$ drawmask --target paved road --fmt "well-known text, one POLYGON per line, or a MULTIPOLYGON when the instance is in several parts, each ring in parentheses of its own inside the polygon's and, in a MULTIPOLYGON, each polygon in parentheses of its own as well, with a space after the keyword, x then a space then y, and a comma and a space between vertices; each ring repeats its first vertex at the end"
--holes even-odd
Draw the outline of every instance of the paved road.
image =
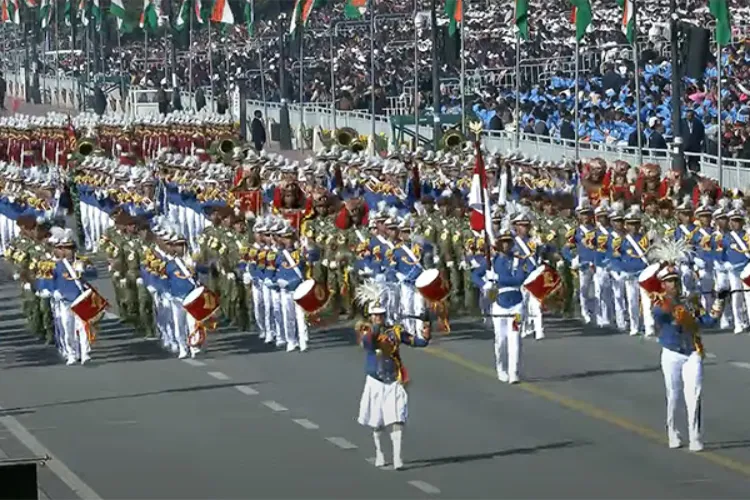
MULTIPOLYGON (((344 325, 313 333, 312 349, 306 354, 273 352, 251 335, 224 329, 212 336, 205 357, 185 362, 166 356, 153 341, 133 340, 132 331, 114 318, 105 319, 91 366, 64 367, 52 349, 36 344, 24 331, 17 291, 0 264, 0 432, 0 450, 12 458, 49 453, 55 458, 42 471, 40 485, 48 498, 301 498, 501 498, 746 498, 750 487, 750 438, 747 421, 750 404, 745 396, 750 374, 750 337, 709 334, 704 409, 707 451, 697 454, 667 449, 663 434, 664 396, 656 343, 583 328, 574 322, 549 320, 545 342, 524 342, 525 383, 512 387, 495 381, 490 335, 478 322, 456 322, 453 334, 438 339, 430 349, 407 351, 404 357, 414 380, 410 387, 411 419, 405 435, 406 471, 379 470, 370 463, 373 452, 370 434, 354 421, 363 380, 362 356, 344 325)), ((103 279, 97 283, 106 295, 112 291, 103 279)))

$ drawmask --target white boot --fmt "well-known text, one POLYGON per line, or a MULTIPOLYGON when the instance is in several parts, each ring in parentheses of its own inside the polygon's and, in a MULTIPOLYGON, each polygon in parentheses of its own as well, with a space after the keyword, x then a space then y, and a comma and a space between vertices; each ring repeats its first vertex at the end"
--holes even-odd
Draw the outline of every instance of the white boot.
POLYGON ((395 470, 399 470, 403 468, 402 453, 402 432, 403 424, 392 424, 390 435, 391 439, 393 448, 393 466, 395 470))
POLYGON ((375 459, 375 467, 383 467, 385 464, 385 458, 382 449, 381 441, 382 431, 381 429, 373 429, 373 439, 374 441, 376 454, 375 459))

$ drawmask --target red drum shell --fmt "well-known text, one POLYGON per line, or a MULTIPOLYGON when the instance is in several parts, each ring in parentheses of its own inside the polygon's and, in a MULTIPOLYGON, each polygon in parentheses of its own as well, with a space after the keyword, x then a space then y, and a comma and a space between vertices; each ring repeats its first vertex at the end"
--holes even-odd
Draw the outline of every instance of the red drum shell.
POLYGON ((749 287, 750 287, 750 264, 747 264, 741 273, 740 277, 743 283, 749 287))
POLYGON ((211 317, 219 309, 219 298, 217 294, 202 286, 199 286, 186 296, 183 302, 183 307, 187 313, 191 315, 195 321, 202 322, 211 317))
POLYGON ((89 322, 96 319, 106 308, 108 304, 106 300, 93 288, 89 288, 80 295, 71 305, 71 309, 83 322, 89 322))
POLYGON ((658 294, 663 293, 663 285, 657 276, 662 267, 660 263, 650 265, 639 274, 639 283, 640 287, 650 294, 658 294))
POLYGON ((549 295, 558 289, 561 284, 561 278, 556 270, 547 264, 541 264, 528 276, 523 285, 526 290, 541 302, 549 295))
POLYGON ((450 284, 444 280, 437 269, 430 269, 422 272, 415 282, 415 286, 423 297, 430 302, 439 302, 445 299, 450 293, 450 284))
POLYGON ((310 279, 305 281, 298 286, 294 292, 293 299, 302 309, 308 313, 313 314, 317 313, 323 309, 327 303, 330 295, 328 289, 325 285, 318 283, 314 280, 310 279))

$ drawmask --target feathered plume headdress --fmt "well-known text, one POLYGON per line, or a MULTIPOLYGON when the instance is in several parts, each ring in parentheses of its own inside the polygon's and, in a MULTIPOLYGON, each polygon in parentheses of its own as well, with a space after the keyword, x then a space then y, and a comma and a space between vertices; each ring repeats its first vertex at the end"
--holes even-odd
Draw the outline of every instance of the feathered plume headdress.
POLYGON ((385 309, 386 289, 384 284, 371 279, 365 281, 362 285, 357 288, 355 292, 355 301, 358 305, 366 310, 367 314, 381 314, 385 313, 385 309))
POLYGON ((649 261, 672 265, 681 263, 688 262, 693 253, 694 253, 689 243, 683 239, 677 241, 669 239, 664 239, 651 248, 648 254, 649 261))

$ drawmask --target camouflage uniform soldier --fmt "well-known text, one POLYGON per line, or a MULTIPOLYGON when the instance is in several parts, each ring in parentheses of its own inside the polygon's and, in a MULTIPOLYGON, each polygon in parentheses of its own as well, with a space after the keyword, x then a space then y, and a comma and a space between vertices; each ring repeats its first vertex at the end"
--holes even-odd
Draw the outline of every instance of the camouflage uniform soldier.
POLYGON ((140 270, 141 266, 149 267, 147 263, 149 256, 153 255, 154 237, 150 230, 150 226, 148 220, 144 218, 139 218, 135 220, 136 230, 138 235, 134 249, 139 266, 139 273, 136 279, 136 284, 138 307, 139 326, 143 329, 144 335, 149 338, 155 336, 155 324, 153 299, 146 286, 140 274, 140 270))
POLYGON ((125 277, 126 271, 126 257, 122 249, 124 242, 123 230, 129 216, 121 211, 118 211, 114 217, 115 225, 107 229, 101 237, 99 243, 99 247, 106 255, 110 271, 112 273, 111 277, 118 309, 123 320, 129 321, 133 318, 128 317, 128 310, 125 304, 125 292, 124 287, 126 283, 125 277))
POLYGON ((32 216, 20 216, 16 222, 21 230, 20 234, 10 242, 6 250, 6 258, 14 264, 15 268, 14 279, 19 280, 23 283, 21 298, 22 298, 22 310, 27 322, 27 329, 33 334, 44 338, 44 335, 40 305, 34 290, 35 272, 31 269, 36 265, 32 259, 33 249, 36 243, 33 237, 36 229, 36 219, 32 216))

